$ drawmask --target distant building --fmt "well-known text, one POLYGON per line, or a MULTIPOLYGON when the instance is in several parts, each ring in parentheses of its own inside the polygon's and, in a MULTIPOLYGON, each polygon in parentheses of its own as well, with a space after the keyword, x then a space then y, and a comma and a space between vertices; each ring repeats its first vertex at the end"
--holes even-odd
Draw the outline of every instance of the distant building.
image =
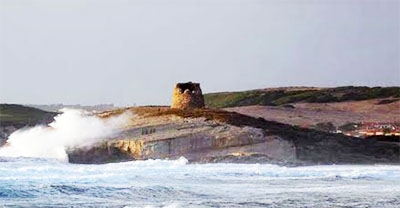
POLYGON ((400 126, 394 123, 386 122, 364 122, 358 130, 357 128, 358 133, 362 136, 400 136, 400 126))

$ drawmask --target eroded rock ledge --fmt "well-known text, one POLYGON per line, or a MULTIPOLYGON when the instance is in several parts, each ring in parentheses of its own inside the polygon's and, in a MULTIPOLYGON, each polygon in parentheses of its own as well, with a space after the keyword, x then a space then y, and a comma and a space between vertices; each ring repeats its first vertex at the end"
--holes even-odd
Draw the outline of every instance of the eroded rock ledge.
POLYGON ((101 163, 125 161, 129 160, 160 159, 174 159, 184 155, 190 162, 234 162, 257 163, 273 163, 283 165, 341 164, 353 163, 362 164, 387 163, 394 164, 400 164, 399 143, 383 142, 349 137, 342 135, 325 133, 313 130, 305 129, 231 112, 209 109, 194 109, 190 110, 170 109, 166 107, 137 107, 105 112, 98 116, 105 117, 120 114, 126 111, 132 112, 132 118, 125 128, 122 134, 116 138, 112 138, 89 149, 77 149, 69 151, 69 160, 73 163, 101 163))

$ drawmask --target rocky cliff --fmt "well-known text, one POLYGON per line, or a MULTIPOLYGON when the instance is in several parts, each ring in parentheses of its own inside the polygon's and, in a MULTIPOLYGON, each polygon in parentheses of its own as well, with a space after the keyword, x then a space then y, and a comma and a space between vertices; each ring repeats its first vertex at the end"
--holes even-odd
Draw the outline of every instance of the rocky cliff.
POLYGON ((193 109, 189 110, 173 109, 166 107, 137 107, 106 112, 97 115, 104 118, 122 113, 127 111, 132 113, 132 117, 129 123, 125 126, 122 134, 115 138, 111 138, 89 149, 74 149, 69 151, 69 161, 75 163, 101 163, 131 160, 140 160, 154 158, 164 159, 168 158, 172 159, 184 156, 191 162, 227 162, 272 163, 286 165, 337 164, 355 163, 360 164, 383 163, 400 164, 399 144, 394 142, 386 142, 348 137, 342 135, 325 133, 313 130, 300 128, 289 125, 248 116, 237 113, 220 110, 204 109, 193 109))

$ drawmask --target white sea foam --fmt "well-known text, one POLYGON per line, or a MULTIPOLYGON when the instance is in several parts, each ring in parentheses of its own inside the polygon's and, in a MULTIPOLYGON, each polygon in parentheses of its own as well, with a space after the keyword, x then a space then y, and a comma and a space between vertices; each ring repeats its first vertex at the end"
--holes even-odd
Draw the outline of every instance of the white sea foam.
POLYGON ((126 114, 106 119, 101 119, 83 110, 71 109, 62 109, 62 114, 55 117, 55 121, 49 124, 49 126, 38 126, 18 130, 10 135, 6 146, 0 149, 0 156, 7 157, 26 157, 49 158, 55 158, 64 161, 68 160, 66 149, 69 148, 90 146, 104 139, 115 136, 120 132, 120 128, 127 122, 130 116, 126 114))

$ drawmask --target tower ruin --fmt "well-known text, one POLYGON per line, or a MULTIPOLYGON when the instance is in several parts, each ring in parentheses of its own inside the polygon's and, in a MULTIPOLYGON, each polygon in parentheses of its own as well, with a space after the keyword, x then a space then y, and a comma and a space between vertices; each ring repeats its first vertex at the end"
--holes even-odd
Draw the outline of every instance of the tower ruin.
POLYGON ((173 92, 173 96, 171 108, 183 109, 194 108, 202 108, 205 106, 204 101, 203 95, 199 83, 186 82, 188 83, 178 83, 176 84, 173 92))

